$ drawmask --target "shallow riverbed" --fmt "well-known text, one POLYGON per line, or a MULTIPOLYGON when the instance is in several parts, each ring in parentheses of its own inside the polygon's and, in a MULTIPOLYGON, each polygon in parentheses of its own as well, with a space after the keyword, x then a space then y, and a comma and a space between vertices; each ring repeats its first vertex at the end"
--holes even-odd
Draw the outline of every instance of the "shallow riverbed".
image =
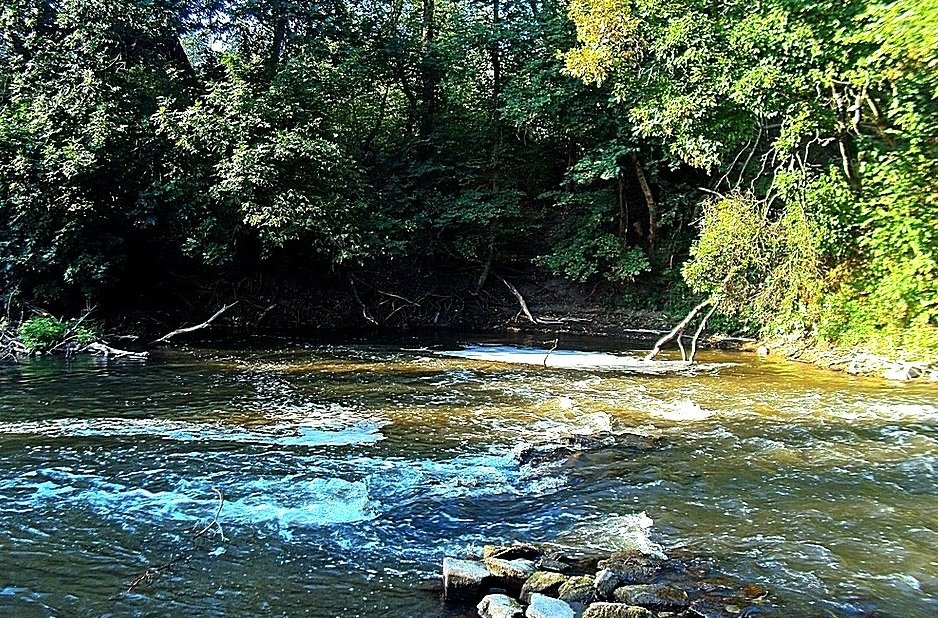
MULTIPOLYGON (((44 360, 0 369, 0 615, 174 615, 449 616, 437 593, 441 559, 481 543, 526 540, 609 547, 637 540, 667 553, 678 546, 708 558, 714 570, 763 583, 771 592, 775 615, 836 616, 937 616, 938 612, 938 386, 929 383, 905 384, 848 376, 732 352, 704 352, 696 369, 642 374, 630 366, 556 367, 500 362, 481 347, 473 358, 440 355, 461 349, 462 341, 414 340, 389 345, 280 343, 253 349, 193 349, 162 353, 144 363, 44 360), (656 446, 636 452, 600 448, 563 461, 522 466, 515 455, 523 444, 608 429, 646 435, 656 446), (193 557, 128 594, 127 587, 149 567, 166 563, 216 511, 215 487, 226 497, 218 519, 226 538, 207 534, 193 557)), ((610 351, 608 343, 581 341, 561 344, 581 350, 610 351)))

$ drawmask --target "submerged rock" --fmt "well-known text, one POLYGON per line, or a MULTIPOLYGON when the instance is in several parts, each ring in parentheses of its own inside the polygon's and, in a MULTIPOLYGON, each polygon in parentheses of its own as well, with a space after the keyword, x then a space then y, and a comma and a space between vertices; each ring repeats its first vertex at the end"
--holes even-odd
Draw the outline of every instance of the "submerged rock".
POLYGON ((558 591, 558 598, 567 602, 588 604, 595 600, 594 577, 583 575, 585 576, 572 577, 562 584, 558 591))
POLYGON ((526 618, 575 618, 575 612, 569 604, 561 600, 552 598, 541 594, 536 593, 531 596, 530 604, 525 614, 526 618))
POLYGON ((591 604, 583 613, 582 618, 654 618, 654 614, 646 608, 619 603, 610 603, 601 602, 591 604))
POLYGON ((491 594, 484 597, 477 607, 480 618, 522 618, 524 614, 523 607, 518 601, 504 594, 491 594))
POLYGON ((530 602, 531 597, 535 594, 556 595, 561 586, 570 578, 566 576, 558 573, 546 571, 536 571, 527 580, 522 587, 521 592, 521 600, 525 602, 530 602))
POLYGON ((670 585, 627 585, 616 589, 613 595, 616 601, 630 605, 636 605, 657 610, 665 610, 682 609, 689 606, 689 599, 686 592, 670 585))
POLYGON ((443 577, 444 597, 448 600, 457 600, 474 601, 482 595, 485 586, 491 583, 493 578, 484 564, 473 560, 464 560, 446 557, 443 562, 443 577))

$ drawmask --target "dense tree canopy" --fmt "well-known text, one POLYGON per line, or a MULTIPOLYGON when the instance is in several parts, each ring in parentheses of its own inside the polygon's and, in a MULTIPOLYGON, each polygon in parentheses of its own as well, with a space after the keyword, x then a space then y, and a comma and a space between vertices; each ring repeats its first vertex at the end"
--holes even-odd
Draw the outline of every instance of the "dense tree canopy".
POLYGON ((934 355, 938 317, 938 1, 922 0, 821 2, 717 0, 362 0, 10 0, 0 10, 0 282, 7 304, 39 302, 67 309, 177 283, 181 273, 232 279, 249 270, 347 280, 418 272, 461 279, 470 295, 480 291, 493 271, 542 269, 571 282, 600 285, 613 300, 660 306, 672 297, 693 305, 693 294, 716 296, 741 329, 934 355))

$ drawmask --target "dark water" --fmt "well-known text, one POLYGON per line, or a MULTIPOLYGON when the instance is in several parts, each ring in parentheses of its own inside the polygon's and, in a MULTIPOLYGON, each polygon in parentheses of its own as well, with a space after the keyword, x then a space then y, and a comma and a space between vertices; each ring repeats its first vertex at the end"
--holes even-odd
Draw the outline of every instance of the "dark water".
POLYGON ((822 616, 938 616, 938 390, 934 384, 899 384, 826 373, 806 366, 762 361, 745 354, 709 353, 695 372, 639 375, 625 368, 574 370, 441 357, 432 350, 389 346, 291 345, 277 348, 170 352, 140 363, 42 361, 0 369, 0 614, 22 616, 176 615, 447 616, 436 583, 442 558, 490 541, 531 540, 613 548, 627 542, 667 553, 679 547, 707 557, 714 570, 761 582, 771 590, 775 615, 822 616), (637 452, 593 450, 564 465, 520 465, 515 455, 521 444, 611 428, 656 438, 658 447, 637 452), (128 593, 130 583, 149 567, 164 564, 181 551, 189 558, 128 593), (217 508, 216 488, 225 494, 219 524, 192 549, 192 530, 209 524, 217 508))

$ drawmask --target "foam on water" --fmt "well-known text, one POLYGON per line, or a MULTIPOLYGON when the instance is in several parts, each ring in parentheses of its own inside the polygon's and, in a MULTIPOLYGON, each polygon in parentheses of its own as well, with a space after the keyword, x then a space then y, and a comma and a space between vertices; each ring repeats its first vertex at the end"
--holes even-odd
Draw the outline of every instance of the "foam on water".
POLYGON ((298 422, 266 424, 249 428, 233 424, 157 419, 123 418, 108 417, 92 419, 66 418, 37 421, 27 421, 0 423, 0 434, 39 435, 57 438, 72 437, 119 437, 142 436, 185 442, 228 442, 286 446, 339 446, 376 443, 384 438, 379 429, 386 423, 376 421, 360 422, 350 426, 343 426, 331 421, 326 422, 313 418, 308 418, 298 422))
POLYGON ((666 403, 659 408, 650 412, 653 416, 666 420, 679 422, 686 421, 698 421, 705 420, 713 416, 713 412, 703 409, 695 402, 689 399, 683 399, 677 401, 666 403))
POLYGON ((556 350, 548 354, 548 350, 543 349, 496 345, 476 345, 457 350, 437 351, 438 355, 449 357, 512 364, 534 365, 579 370, 619 370, 645 374, 657 374, 675 372, 709 370, 728 365, 724 363, 692 364, 681 361, 645 361, 640 357, 605 353, 570 350, 556 350))
POLYGON ((663 560, 667 559, 662 547, 651 539, 650 533, 654 523, 645 511, 639 513, 606 517, 599 521, 576 527, 560 536, 559 540, 575 546, 584 546, 603 551, 637 551, 643 554, 663 560))

